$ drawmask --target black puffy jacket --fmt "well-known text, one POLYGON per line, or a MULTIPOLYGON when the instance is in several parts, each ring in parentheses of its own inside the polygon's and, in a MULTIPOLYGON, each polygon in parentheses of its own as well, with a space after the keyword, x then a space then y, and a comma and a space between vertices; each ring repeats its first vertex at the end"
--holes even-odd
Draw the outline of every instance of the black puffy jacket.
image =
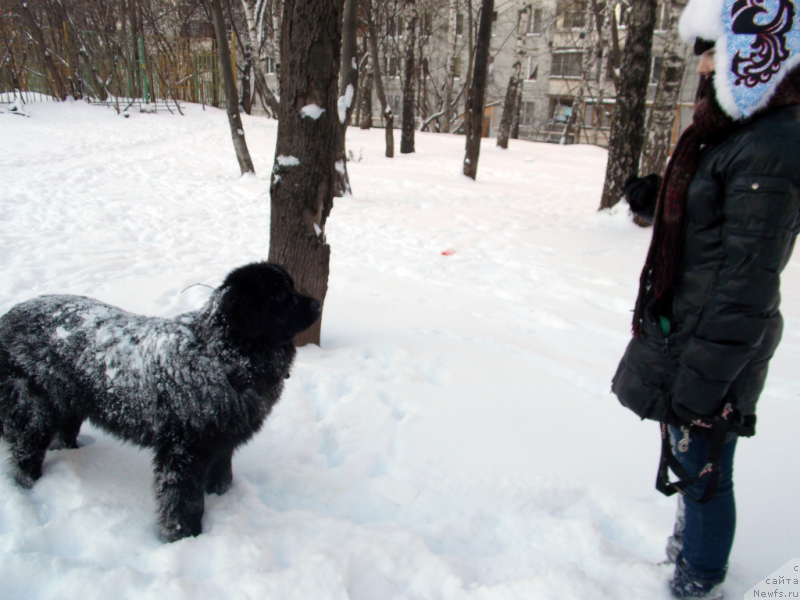
POLYGON ((683 255, 671 293, 651 303, 645 311, 642 332, 629 343, 611 386, 621 402, 643 418, 662 419, 668 406, 683 420, 716 414, 725 401, 733 402, 743 416, 755 414, 757 400, 764 386, 769 362, 781 338, 783 322, 779 309, 780 274, 789 260, 800 225, 800 106, 789 106, 769 112, 749 122, 723 142, 705 149, 687 194, 683 255), (660 316, 670 320, 670 333, 665 336, 659 324, 660 316))

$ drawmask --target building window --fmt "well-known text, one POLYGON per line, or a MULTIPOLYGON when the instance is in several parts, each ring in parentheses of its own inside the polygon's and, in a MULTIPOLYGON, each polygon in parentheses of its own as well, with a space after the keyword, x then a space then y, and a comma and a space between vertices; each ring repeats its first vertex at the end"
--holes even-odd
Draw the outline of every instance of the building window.
POLYGON ((403 37, 403 22, 402 17, 396 16, 398 17, 390 18, 389 20, 387 28, 388 35, 391 37, 403 37))
POLYGON ((529 18, 528 22, 527 33, 530 35, 537 35, 542 33, 543 27, 543 9, 539 8, 534 8, 529 14, 529 18))
POLYGON ((464 15, 462 14, 457 14, 456 21, 456 34, 459 36, 463 35, 464 23, 464 15))
POLYGON ((454 62, 454 77, 456 78, 460 78, 461 74, 461 57, 455 57, 454 62))
POLYGON ((276 73, 276 64, 274 58, 268 57, 265 61, 265 74, 272 75, 276 73))
POLYGON ((399 61, 398 57, 394 56, 385 56, 386 62, 386 75, 389 77, 395 77, 399 76, 399 61))
POLYGON ((552 64, 550 74, 551 77, 581 77, 581 65, 583 54, 580 52, 572 52, 554 52, 552 55, 552 64))
POLYGON ((431 13, 427 12, 422 14, 421 19, 420 31, 422 36, 430 36, 432 32, 432 20, 431 13))
POLYGON ((497 11, 493 11, 492 16, 492 30, 491 35, 494 36, 496 35, 496 29, 497 25, 498 13, 497 11))
POLYGON ((393 114, 398 115, 402 114, 402 94, 387 94, 387 101, 392 110, 393 114))
POLYGON ((531 81, 536 81, 538 78, 538 62, 532 57, 528 57, 528 62, 527 75, 526 80, 531 81))
POLYGON ((531 127, 534 125, 535 103, 533 102, 527 101, 523 103, 522 108, 521 121, 521 125, 527 127, 531 127))
POLYGON ((430 60, 426 57, 420 59, 420 68, 422 76, 426 78, 430 76, 429 61, 430 60))
POLYGON ((549 117, 551 121, 562 124, 567 122, 572 113, 573 98, 555 97, 551 97, 550 102, 549 117))
POLYGON ((584 0, 557 0, 556 7, 556 27, 564 29, 576 28, 580 28, 584 27, 586 7, 584 0))
POLYGON ((657 85, 660 77, 661 70, 663 59, 664 58, 659 56, 657 57, 653 57, 652 63, 652 67, 650 77, 650 85, 657 85))
POLYGON ((655 30, 661 31, 665 31, 668 27, 669 9, 667 3, 659 3, 657 7, 656 16, 655 26, 655 30))
POLYGON ((602 129, 609 129, 611 124, 612 112, 611 105, 588 104, 587 102, 584 112, 584 123, 587 128, 592 128, 596 126, 602 129))

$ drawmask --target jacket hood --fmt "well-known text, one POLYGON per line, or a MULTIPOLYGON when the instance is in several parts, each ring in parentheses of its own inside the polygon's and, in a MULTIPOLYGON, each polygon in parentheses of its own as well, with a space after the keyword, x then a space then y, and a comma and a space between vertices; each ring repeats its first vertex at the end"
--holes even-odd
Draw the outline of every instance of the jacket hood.
POLYGON ((725 112, 735 119, 745 119, 767 106, 778 85, 800 62, 800 29, 797 0, 690 0, 680 19, 680 35, 690 44, 698 37, 715 43, 715 89, 718 102, 725 112))

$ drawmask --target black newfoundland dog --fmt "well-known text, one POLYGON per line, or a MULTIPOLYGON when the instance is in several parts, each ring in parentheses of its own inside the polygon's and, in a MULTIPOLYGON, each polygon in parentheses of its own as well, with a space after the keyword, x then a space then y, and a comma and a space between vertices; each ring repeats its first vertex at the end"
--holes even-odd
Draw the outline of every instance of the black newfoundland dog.
POLYGON ((47 448, 77 448, 76 438, 84 419, 123 439, 154 450, 155 489, 161 534, 170 541, 200 534, 205 492, 223 494, 232 485, 232 452, 255 434, 279 398, 296 352, 292 338, 315 323, 320 315, 320 302, 296 292, 291 278, 280 265, 255 262, 232 271, 201 310, 166 319, 139 316, 85 297, 61 295, 42 296, 15 306, 0 319, 0 432, 9 444, 17 482, 29 489, 39 477, 47 448))

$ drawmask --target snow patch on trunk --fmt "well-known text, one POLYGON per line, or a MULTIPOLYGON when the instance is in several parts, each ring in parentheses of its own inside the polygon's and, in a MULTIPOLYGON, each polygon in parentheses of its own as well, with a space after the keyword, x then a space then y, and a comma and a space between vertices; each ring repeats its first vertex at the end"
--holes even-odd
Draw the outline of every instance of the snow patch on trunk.
POLYGON ((345 95, 338 98, 338 111, 340 123, 344 124, 347 115, 347 111, 351 105, 352 100, 354 95, 354 89, 352 84, 348 84, 347 89, 346 87, 345 95))
POLYGON ((281 166, 291 167, 301 165, 300 161, 297 157, 290 155, 289 156, 279 155, 276 159, 277 163, 281 166))
POLYGON ((301 116, 310 118, 314 120, 318 120, 321 115, 326 111, 322 108, 315 104, 309 104, 300 109, 301 116))

